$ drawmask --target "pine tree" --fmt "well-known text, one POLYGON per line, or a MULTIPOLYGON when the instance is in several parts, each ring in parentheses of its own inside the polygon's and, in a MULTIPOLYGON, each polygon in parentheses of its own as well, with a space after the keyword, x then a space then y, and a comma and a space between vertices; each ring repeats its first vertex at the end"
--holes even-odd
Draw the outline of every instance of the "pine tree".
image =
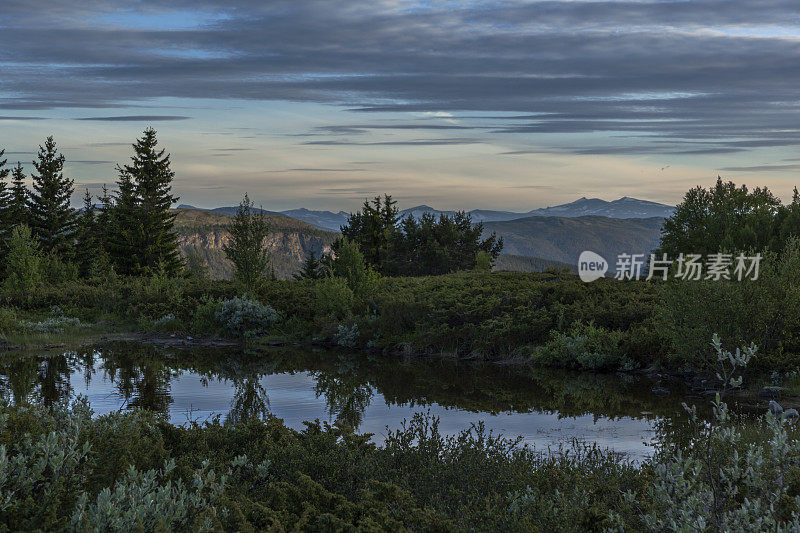
POLYGON ((16 226, 22 224, 28 224, 29 213, 28 208, 28 203, 29 193, 24 182, 25 176, 22 165, 19 161, 12 171, 12 184, 9 203, 9 218, 12 222, 12 226, 16 226))
POLYGON ((33 233, 40 243, 45 253, 52 252, 65 255, 71 253, 78 216, 70 206, 70 201, 74 188, 74 180, 64 177, 63 168, 65 159, 63 155, 57 152, 56 143, 51 135, 39 149, 37 160, 33 162, 35 169, 33 176, 33 190, 29 195, 30 222, 33 233))
POLYGON ((125 275, 140 275, 144 273, 141 254, 142 239, 142 222, 140 216, 139 202, 136 193, 136 188, 129 173, 123 168, 118 167, 119 177, 117 184, 118 190, 113 199, 104 191, 104 207, 99 217, 105 220, 107 230, 104 245, 118 274, 125 275))
POLYGON ((88 277, 96 257, 99 250, 96 227, 96 220, 93 202, 93 197, 86 188, 84 198, 84 207, 78 220, 76 250, 75 256, 80 276, 83 277, 88 277))
POLYGON ((174 276, 182 271, 183 265, 178 250, 177 235, 174 231, 174 221, 176 214, 168 212, 170 208, 179 198, 171 195, 171 184, 175 174, 170 167, 170 157, 163 149, 157 150, 156 130, 148 128, 133 147, 135 152, 131 164, 123 167, 124 173, 128 175, 135 186, 135 191, 138 202, 137 211, 140 218, 141 232, 140 248, 138 252, 140 267, 146 271, 162 270, 169 276, 174 276))
POLYGON ((108 241, 110 230, 110 222, 113 206, 113 199, 108 190, 105 184, 102 187, 102 193, 98 198, 100 205, 95 217, 96 238, 98 247, 108 252, 108 241))
POLYGON ((10 235, 10 231, 14 224, 11 217, 10 208, 11 193, 6 180, 11 172, 10 169, 6 168, 7 160, 3 158, 5 150, 0 148, 0 243, 5 243, 10 235))
POLYGON ((235 265, 235 279, 246 291, 256 289, 262 284, 268 274, 269 261, 264 242, 270 231, 269 226, 262 210, 254 213, 253 204, 246 193, 239 206, 233 222, 229 229, 231 237, 229 242, 222 247, 227 258, 235 265))
POLYGON ((317 259, 313 249, 306 258, 300 272, 294 275, 295 280, 312 279, 320 279, 323 275, 323 268, 321 262, 317 259))

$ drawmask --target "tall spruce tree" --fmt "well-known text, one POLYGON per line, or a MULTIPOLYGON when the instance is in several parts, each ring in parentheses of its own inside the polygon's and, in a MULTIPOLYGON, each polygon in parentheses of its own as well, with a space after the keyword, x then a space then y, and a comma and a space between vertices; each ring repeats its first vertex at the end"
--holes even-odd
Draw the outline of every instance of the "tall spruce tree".
POLYGON ((0 148, 0 243, 4 244, 8 239, 10 235, 10 231, 14 224, 11 217, 10 208, 11 193, 7 181, 7 179, 11 171, 9 168, 6 168, 7 160, 3 158, 5 150, 0 148))
POLYGON ((39 241, 44 252, 53 252, 65 256, 71 254, 77 222, 76 212, 70 206, 70 201, 74 188, 74 180, 65 177, 63 173, 65 157, 58 152, 53 136, 49 136, 46 140, 44 146, 40 146, 37 158, 33 163, 35 170, 33 174, 33 189, 30 194, 28 202, 30 213, 30 224, 34 235, 39 241))
POLYGON ((84 198, 84 206, 78 221, 76 241, 76 250, 75 257, 79 271, 80 277, 88 277, 96 257, 99 250, 96 227, 96 220, 92 194, 86 188, 84 198))
POLYGON ((229 229, 231 237, 229 242, 222 247, 227 258, 235 265, 235 279, 245 291, 256 290, 265 280, 269 273, 269 260, 264 241, 270 231, 269 226, 263 211, 256 211, 246 193, 238 208, 232 224, 229 229))
POLYGON ((310 279, 319 279, 324 277, 324 267, 320 261, 316 256, 312 249, 307 256, 300 271, 292 276, 297 280, 310 279))
POLYGON ((117 184, 117 191, 113 198, 106 196, 104 200, 104 210, 100 215, 101 219, 107 217, 107 235, 105 245, 117 273, 124 275, 142 275, 145 269, 142 260, 141 248, 142 244, 142 222, 140 216, 139 202, 136 193, 136 187, 129 174, 124 168, 118 167, 119 177, 117 184))
POLYGON ((137 203, 136 210, 140 223, 141 230, 138 253, 139 267, 147 272, 162 271, 171 277, 182 272, 183 264, 178 252, 177 235, 173 229, 176 214, 168 212, 170 208, 179 198, 171 194, 171 186, 174 174, 170 167, 170 155, 157 148, 156 130, 149 127, 133 146, 135 152, 130 165, 125 165, 122 170, 134 184, 137 203))
POLYGON ((28 202, 29 192, 24 182, 25 178, 25 174, 21 163, 17 161, 17 166, 12 169, 12 183, 9 202, 9 218, 12 222, 12 226, 16 226, 22 224, 28 224, 29 220, 28 202))
POLYGON ((96 221, 95 225, 96 231, 96 238, 99 248, 108 251, 108 240, 111 229, 110 223, 113 207, 113 198, 109 192, 107 187, 104 183, 101 194, 98 198, 100 206, 96 214, 96 221))

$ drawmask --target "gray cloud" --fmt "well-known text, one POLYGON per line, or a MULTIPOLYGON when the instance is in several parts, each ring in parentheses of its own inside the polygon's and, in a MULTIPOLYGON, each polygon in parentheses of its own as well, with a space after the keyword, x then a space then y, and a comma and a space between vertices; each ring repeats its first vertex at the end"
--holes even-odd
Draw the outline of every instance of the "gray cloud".
POLYGON ((86 146, 89 147, 108 147, 127 146, 131 146, 132 143, 128 142, 96 142, 94 143, 87 143, 86 146))
POLYGON ((110 116, 92 117, 78 118, 75 120, 88 121, 99 121, 122 122, 144 122, 167 121, 171 121, 186 120, 192 118, 187 116, 167 115, 127 115, 125 116, 110 116))
POLYGON ((430 146, 453 145, 478 144, 484 142, 478 139, 471 139, 453 138, 451 139, 424 139, 397 141, 356 142, 352 141, 334 140, 309 141, 304 143, 306 145, 330 145, 335 146, 340 145, 345 146, 349 145, 356 146, 430 146))
POLYGON ((778 171, 795 170, 800 169, 800 164, 790 164, 788 165, 764 165, 752 166, 730 167, 724 167, 717 170, 721 171, 732 172, 765 172, 778 171))
POLYGON ((271 173, 301 172, 310 172, 314 173, 327 172, 363 172, 365 169, 356 168, 354 169, 326 168, 294 168, 290 169, 265 171, 271 173))
MULTIPOLYGON (((796 0, 599 1, 409 2, 390 0, 354 0, 344 5, 323 0, 230 0, 153 0, 137 3, 134 12, 121 0, 4 0, 5 22, 0 21, 0 69, 0 109, 108 108, 156 97, 211 98, 335 103, 362 112, 450 112, 469 121, 495 120, 492 135, 549 135, 555 145, 560 134, 622 132, 629 135, 628 146, 606 153, 710 154, 798 144, 800 116, 795 90, 800 83, 800 43, 794 38, 800 31, 796 0), (660 147, 646 138, 685 142, 722 141, 711 147, 660 147), (48 27, 47 39, 38 38, 42 27, 48 27)), ((457 130, 473 125, 415 124, 323 125, 316 134, 356 135, 373 130, 457 130)), ((177 116, 109 117, 88 120, 180 120, 177 116)), ((306 144, 338 144, 322 141, 306 144)))

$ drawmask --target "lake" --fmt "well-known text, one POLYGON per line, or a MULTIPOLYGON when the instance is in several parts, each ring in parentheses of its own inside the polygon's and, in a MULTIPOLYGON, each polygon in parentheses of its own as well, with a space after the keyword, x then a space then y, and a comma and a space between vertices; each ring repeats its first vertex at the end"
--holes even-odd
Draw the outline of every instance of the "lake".
MULTIPOLYGON (((11 402, 36 401, 48 404, 85 395, 98 415, 121 409, 144 408, 163 413, 174 425, 213 420, 234 421, 253 416, 275 415, 292 428, 303 429, 303 422, 316 420, 351 425, 381 443, 388 430, 397 429, 417 412, 429 413, 440 418, 440 431, 452 436, 481 422, 488 429, 547 451, 578 441, 597 445, 638 460, 651 454, 655 442, 683 429, 687 421, 680 402, 686 400, 686 391, 672 389, 670 396, 658 397, 651 390, 657 383, 642 376, 582 373, 473 362, 366 355, 344 351, 291 348, 274 348, 257 350, 220 348, 186 349, 160 348, 138 343, 115 343, 61 354, 5 354, 0 369, 0 393, 11 402)), ((699 407, 708 399, 695 399, 699 407)))

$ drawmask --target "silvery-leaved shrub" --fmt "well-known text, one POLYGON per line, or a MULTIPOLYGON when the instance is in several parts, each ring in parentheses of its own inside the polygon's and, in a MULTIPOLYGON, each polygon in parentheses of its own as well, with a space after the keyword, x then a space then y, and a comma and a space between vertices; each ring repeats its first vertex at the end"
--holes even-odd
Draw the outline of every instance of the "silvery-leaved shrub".
POLYGON ((231 335, 247 338, 265 333, 271 325, 280 320, 277 313, 270 305, 263 305, 256 301, 249 299, 245 297, 237 297, 223 301, 219 310, 215 314, 215 318, 219 321, 223 331, 231 335))
POLYGON ((339 324, 337 329, 337 333, 332 336, 337 345, 344 347, 353 348, 357 346, 360 333, 359 330, 358 324, 353 324, 351 327, 339 324))
POLYGON ((131 465, 124 478, 116 484, 113 491, 108 488, 102 489, 95 500, 91 502, 85 492, 79 497, 71 522, 71 527, 77 531, 172 531, 211 531, 217 524, 217 512, 216 505, 225 488, 227 477, 216 475, 205 462, 199 470, 195 471, 191 483, 185 484, 179 479, 174 482, 167 479, 176 466, 174 460, 168 460, 161 470, 138 471, 131 465))
MULTIPOLYGON (((742 384, 735 372, 745 366, 757 351, 755 345, 731 352, 722 348, 719 337, 715 335, 712 343, 716 352, 717 374, 722 389, 713 403, 714 419, 709 423, 699 419, 695 407, 683 406, 688 411, 693 432, 690 446, 663 450, 653 465, 654 480, 647 494, 625 493, 624 500, 636 509, 645 502, 648 509, 641 511, 641 526, 650 531, 800 531, 800 497, 795 496, 800 478, 800 441, 788 437, 786 426, 792 420, 775 407, 776 415, 769 411, 760 419, 760 427, 770 438, 752 442, 730 415, 727 405, 722 399, 725 392, 742 384)), ((624 524, 619 515, 612 512, 611 519, 619 531, 637 527, 632 524, 624 524)))
MULTIPOLYGON (((88 474, 87 457, 91 447, 81 437, 83 431, 91 422, 91 410, 84 398, 73 403, 71 409, 60 407, 52 413, 53 429, 34 437, 29 433, 22 435, 12 444, 0 446, 0 516, 6 517, 3 524, 13 530, 58 528, 57 517, 68 503, 71 495, 79 491, 81 481, 88 474)), ((34 419, 43 420, 51 416, 46 408, 30 405, 28 416, 34 419)), ((0 431, 5 432, 9 423, 9 414, 0 412, 0 431)), ((7 405, 0 405, 4 409, 7 405)))
POLYGON ((68 328, 78 328, 83 326, 78 318, 72 317, 58 316, 56 317, 50 317, 42 321, 37 322, 27 321, 20 321, 19 325, 21 329, 28 333, 61 333, 68 328))

